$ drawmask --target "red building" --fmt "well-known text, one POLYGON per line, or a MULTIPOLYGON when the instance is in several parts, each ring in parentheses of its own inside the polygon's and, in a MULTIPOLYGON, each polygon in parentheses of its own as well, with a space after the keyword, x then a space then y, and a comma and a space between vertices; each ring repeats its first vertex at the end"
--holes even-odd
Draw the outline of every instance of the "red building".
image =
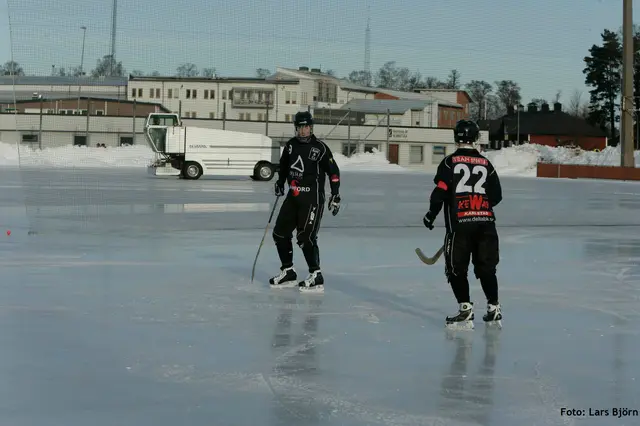
POLYGON ((503 118, 482 123, 481 128, 489 130, 492 147, 496 148, 524 143, 532 143, 556 147, 561 146, 577 147, 591 151, 604 149, 607 145, 607 137, 605 132, 598 128, 593 126, 583 119, 564 112, 560 103, 555 103, 552 111, 548 104, 543 104, 539 111, 535 104, 529 104, 527 110, 516 111, 513 107, 503 118))

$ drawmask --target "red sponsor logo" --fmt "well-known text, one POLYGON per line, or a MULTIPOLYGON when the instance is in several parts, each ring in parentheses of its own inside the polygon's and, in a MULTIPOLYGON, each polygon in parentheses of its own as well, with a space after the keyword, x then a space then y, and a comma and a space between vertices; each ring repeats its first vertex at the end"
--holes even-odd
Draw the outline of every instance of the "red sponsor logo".
POLYGON ((462 156, 456 156, 452 158, 452 162, 455 163, 480 164, 483 165, 488 165, 488 160, 484 158, 480 157, 462 156))
POLYGON ((493 213, 489 211, 463 211, 465 212, 461 212, 457 213, 457 217, 461 218, 464 217, 469 217, 473 216, 478 217, 492 217, 493 213))
POLYGON ((481 195, 475 194, 458 198, 457 203, 458 217, 475 216, 485 216, 490 217, 494 215, 490 210, 490 205, 488 200, 481 195))
POLYGON ((442 189, 446 191, 448 188, 447 184, 443 181, 439 181, 437 185, 437 187, 442 189))
POLYGON ((292 180, 291 183, 290 187, 293 193, 293 196, 297 196, 302 192, 310 192, 312 188, 300 186, 299 185, 297 180, 292 180))
POLYGON ((341 181, 340 180, 339 176, 338 176, 334 174, 330 178, 331 182, 335 182, 334 183, 341 181))

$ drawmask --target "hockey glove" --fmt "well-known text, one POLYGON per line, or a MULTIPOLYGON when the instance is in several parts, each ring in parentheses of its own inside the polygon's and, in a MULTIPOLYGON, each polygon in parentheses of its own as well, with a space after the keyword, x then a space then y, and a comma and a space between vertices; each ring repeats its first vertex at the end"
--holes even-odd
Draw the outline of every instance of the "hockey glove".
POLYGON ((340 208, 340 204, 341 198, 339 194, 332 194, 329 199, 328 206, 328 210, 332 213, 333 217, 337 215, 340 208))
POLYGON ((275 195, 279 197, 284 195, 284 183, 276 182, 274 186, 275 194, 275 195))
POLYGON ((431 230, 435 229, 434 228, 433 223, 435 221, 436 217, 430 212, 431 211, 427 212, 423 218, 423 222, 425 226, 426 227, 431 230))

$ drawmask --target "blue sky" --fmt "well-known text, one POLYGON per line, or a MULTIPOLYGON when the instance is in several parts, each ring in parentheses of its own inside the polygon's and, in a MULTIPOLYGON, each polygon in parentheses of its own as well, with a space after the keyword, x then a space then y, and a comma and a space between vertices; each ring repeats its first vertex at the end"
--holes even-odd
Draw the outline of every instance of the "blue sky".
MULTIPOLYGON (((561 102, 568 103, 575 89, 584 91, 583 100, 589 99, 584 83, 583 59, 591 45, 600 42, 604 28, 617 30, 622 24, 622 0, 539 0, 535 1, 497 0, 240 0, 233 1, 201 0, 119 0, 116 56, 129 72, 135 69, 172 74, 180 63, 193 62, 200 68, 215 67, 221 76, 253 76, 256 68, 308 66, 334 70, 340 76, 346 76, 350 71, 364 68, 364 37, 368 9, 371 20, 371 67, 373 72, 390 60, 421 74, 445 79, 450 69, 459 69, 463 83, 472 79, 489 80, 513 79, 521 85, 524 103, 537 96, 552 100, 557 90, 562 90, 561 102)), ((0 61, 5 62, 12 56, 30 73, 49 75, 53 65, 71 68, 80 64, 83 25, 87 26, 84 65, 89 70, 94 67, 98 58, 109 52, 112 0, 0 0, 0 37, 6 41, 11 34, 11 43, 0 43, 0 61)), ((635 4, 634 19, 640 16, 640 5, 635 4)))

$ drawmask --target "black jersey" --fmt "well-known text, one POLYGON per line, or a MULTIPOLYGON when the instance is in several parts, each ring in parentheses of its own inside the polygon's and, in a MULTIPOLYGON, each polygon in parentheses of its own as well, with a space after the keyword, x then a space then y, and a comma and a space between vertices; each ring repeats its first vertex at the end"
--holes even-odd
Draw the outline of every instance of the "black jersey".
POLYGON ((305 199, 321 203, 320 197, 324 199, 325 191, 325 176, 329 176, 331 194, 338 194, 340 185, 340 171, 333 157, 332 151, 324 142, 311 135, 305 143, 295 137, 289 140, 285 145, 280 158, 280 166, 278 182, 284 186, 285 179, 289 185, 289 193, 295 196, 303 195, 305 199))
POLYGON ((431 194, 430 209, 432 213, 437 214, 444 204, 445 220, 447 231, 452 232, 470 225, 495 222, 495 214, 492 208, 502 201, 501 183, 494 167, 488 159, 472 148, 459 148, 453 153, 443 159, 438 168, 434 181, 436 187, 431 194))

